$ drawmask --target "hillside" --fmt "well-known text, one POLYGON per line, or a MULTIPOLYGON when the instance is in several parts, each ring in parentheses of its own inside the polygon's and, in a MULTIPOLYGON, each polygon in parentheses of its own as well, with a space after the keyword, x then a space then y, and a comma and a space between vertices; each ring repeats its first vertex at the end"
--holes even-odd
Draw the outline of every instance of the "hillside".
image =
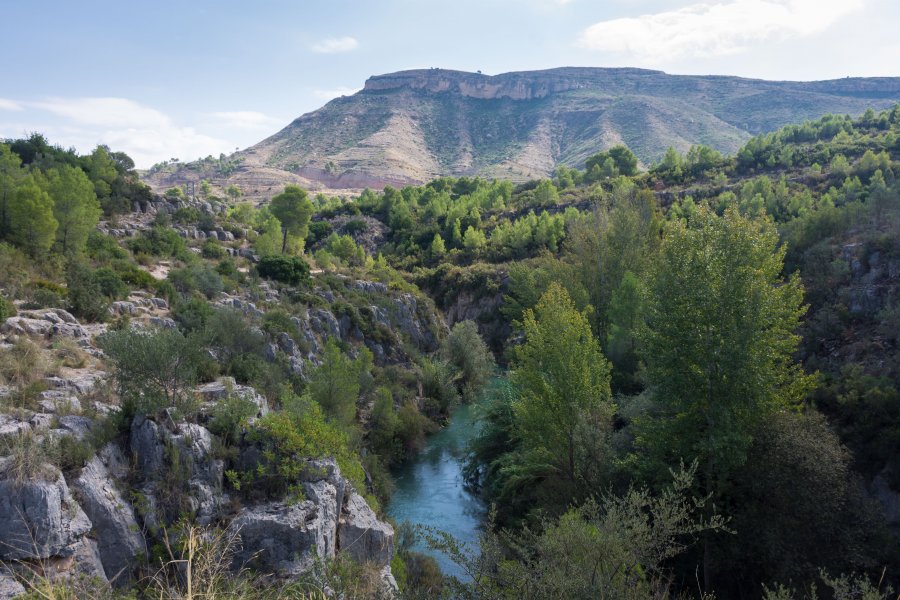
POLYGON ((335 191, 420 183, 443 175, 496 177, 519 181, 549 175, 557 165, 581 166, 589 155, 617 144, 627 144, 645 166, 659 161, 669 145, 682 152, 699 143, 730 154, 755 135, 826 114, 860 114, 867 108, 886 108, 900 100, 900 78, 854 78, 814 82, 779 82, 719 76, 685 76, 640 69, 560 68, 551 70, 507 73, 494 76, 439 69, 413 70, 371 77, 359 93, 333 100, 320 109, 301 116, 275 135, 227 159, 228 169, 213 159, 151 171, 146 181, 157 190, 205 178, 222 189, 234 183, 250 198, 264 199, 285 183, 335 191))

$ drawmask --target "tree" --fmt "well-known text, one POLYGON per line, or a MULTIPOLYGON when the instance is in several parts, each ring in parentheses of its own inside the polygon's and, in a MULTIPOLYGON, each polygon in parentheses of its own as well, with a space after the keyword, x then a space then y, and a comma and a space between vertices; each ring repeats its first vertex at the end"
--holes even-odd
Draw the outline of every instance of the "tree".
POLYGON ((69 265, 66 275, 68 307, 75 316, 90 321, 98 322, 105 319, 109 305, 109 299, 103 292, 100 278, 95 271, 85 264, 75 261, 69 265))
POLYGON ((475 321, 467 320, 455 324, 449 335, 442 344, 440 350, 442 357, 452 365, 459 372, 463 395, 466 400, 474 400, 484 387, 494 370, 495 365, 493 356, 487 346, 478 333, 475 321))
POLYGON ((9 231, 8 236, 11 241, 33 256, 39 255, 48 251, 54 243, 55 235, 58 225, 53 215, 53 202, 48 193, 43 190, 32 175, 27 175, 17 188, 11 204, 8 208, 9 231))
MULTIPOLYGON (((230 184, 225 191, 228 196, 234 201, 235 201, 242 196, 242 191, 239 187, 234 184, 230 184)), ((201 191, 203 190, 203 186, 201 183, 201 191)), ((293 187, 292 185, 287 187, 293 187)))
POLYGON ((9 211, 14 199, 17 188, 22 179, 26 177, 26 172, 21 166, 21 158, 11 150, 10 145, 0 144, 0 239, 5 238, 10 233, 9 211))
POLYGON ((525 446, 547 457, 553 468, 569 482, 574 482, 577 476, 576 453, 576 431, 585 420, 602 429, 609 428, 612 414, 611 396, 609 383, 610 368, 591 332, 586 316, 577 310, 563 287, 553 282, 534 309, 525 310, 523 324, 525 343, 515 350, 515 368, 510 378, 519 396, 513 404, 517 430, 525 446))
POLYGON ((202 356, 199 346, 193 338, 186 337, 176 329, 165 328, 154 331, 127 329, 107 332, 99 338, 100 346, 115 366, 117 389, 126 414, 152 414, 166 407, 182 407, 190 401, 190 388, 197 379, 197 367, 202 356))
POLYGON ((443 239, 438 232, 436 233, 432 241, 430 248, 430 255, 434 258, 439 258, 443 256, 446 252, 446 248, 445 243, 443 239))
POLYGON ((468 250, 474 254, 478 253, 486 247, 487 243, 486 237, 484 233, 470 225, 466 230, 463 239, 463 246, 468 250))
POLYGON ((611 148, 608 152, 610 158, 612 158, 619 173, 625 176, 633 176, 637 174, 637 169, 638 161, 636 157, 626 145, 618 145, 611 148))
POLYGON ((295 185, 288 185, 282 193, 275 196, 272 200, 269 208, 272 214, 279 220, 282 231, 282 237, 281 254, 286 253, 288 246, 288 236, 294 236, 302 240, 307 236, 308 225, 314 209, 308 198, 306 191, 295 185))
POLYGON ((309 394, 318 403, 329 418, 347 427, 354 422, 356 415, 356 402, 360 394, 359 373, 358 363, 343 353, 334 340, 330 339, 325 346, 320 365, 311 372, 309 380, 309 394))
POLYGON ((534 199, 537 206, 555 206, 559 201, 559 195, 556 188, 550 180, 546 179, 540 182, 534 191, 534 199))
POLYGON ((47 189, 53 201, 53 212, 58 224, 56 235, 57 246, 64 255, 70 256, 82 251, 89 235, 99 220, 102 210, 91 182, 81 169, 64 165, 57 169, 52 169, 47 172, 47 189))
MULTIPOLYGON (((800 338, 794 333, 804 312, 802 287, 798 275, 785 280, 782 276, 785 250, 772 223, 766 219, 753 219, 740 215, 736 207, 729 207, 722 218, 702 208, 689 226, 677 221, 671 224, 650 284, 647 313, 649 322, 642 336, 642 357, 646 366, 646 378, 658 407, 656 417, 645 420, 638 437, 638 447, 661 467, 660 474, 683 461, 698 460, 702 492, 720 499, 730 475, 745 462, 757 423, 775 410, 797 405, 811 386, 811 380, 792 359, 800 338)), ((711 572, 709 546, 707 542, 704 561, 705 582, 709 590, 711 572)))

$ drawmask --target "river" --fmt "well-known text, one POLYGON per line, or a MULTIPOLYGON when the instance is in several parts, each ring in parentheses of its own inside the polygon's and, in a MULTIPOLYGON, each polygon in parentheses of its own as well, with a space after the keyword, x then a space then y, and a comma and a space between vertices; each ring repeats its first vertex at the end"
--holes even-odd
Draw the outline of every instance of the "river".
MULTIPOLYGON (((415 525, 425 525, 452 534, 457 541, 472 544, 476 543, 486 510, 482 501, 466 489, 462 473, 463 462, 467 443, 478 432, 474 421, 475 409, 472 405, 461 405, 454 410, 450 423, 439 431, 428 437, 424 450, 414 457, 395 473, 395 490, 387 507, 387 513, 399 523, 409 522, 415 525)), ((415 547, 416 550, 434 557, 445 574, 463 578, 462 570, 444 555, 430 551, 424 547, 415 547)))

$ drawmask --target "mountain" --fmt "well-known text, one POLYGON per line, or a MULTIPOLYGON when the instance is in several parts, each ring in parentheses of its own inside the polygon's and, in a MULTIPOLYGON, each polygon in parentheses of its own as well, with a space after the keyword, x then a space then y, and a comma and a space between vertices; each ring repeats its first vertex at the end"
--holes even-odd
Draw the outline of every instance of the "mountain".
MULTIPOLYGON (((227 177, 251 194, 264 195, 267 189, 291 182, 317 189, 354 189, 423 182, 441 175, 476 175, 522 180, 548 175, 557 165, 578 166, 592 153, 624 142, 646 166, 658 160, 670 145, 683 152, 693 144, 704 144, 730 154, 752 136, 829 113, 862 114, 867 108, 882 109, 900 101, 900 78, 856 78, 811 82, 770 81, 724 76, 670 75, 660 71, 626 68, 559 68, 547 70, 506 73, 494 76, 440 69, 412 70, 370 77, 360 92, 331 101, 322 108, 299 117, 281 131, 232 157, 237 167, 227 177)), ((149 182, 157 188, 192 178, 184 168, 150 175, 149 182)), ((223 173, 195 167, 195 175, 219 180, 223 173)))

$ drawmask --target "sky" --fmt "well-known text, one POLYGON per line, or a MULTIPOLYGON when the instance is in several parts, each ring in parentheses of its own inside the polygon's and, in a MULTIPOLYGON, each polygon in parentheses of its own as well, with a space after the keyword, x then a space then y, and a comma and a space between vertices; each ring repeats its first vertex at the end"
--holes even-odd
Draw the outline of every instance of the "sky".
POLYGON ((0 60, 0 138, 21 137, 33 132, 43 133, 52 143, 86 152, 101 143, 129 154, 142 169, 172 157, 185 161, 249 147, 333 98, 359 90, 369 76, 407 69, 436 67, 494 74, 564 66, 645 67, 677 74, 714 74, 785 80, 812 80, 859 76, 900 76, 900 3, 896 0, 571 0, 240 0, 121 1, 95 0, 0 1, 0 31, 7 47, 0 60))

